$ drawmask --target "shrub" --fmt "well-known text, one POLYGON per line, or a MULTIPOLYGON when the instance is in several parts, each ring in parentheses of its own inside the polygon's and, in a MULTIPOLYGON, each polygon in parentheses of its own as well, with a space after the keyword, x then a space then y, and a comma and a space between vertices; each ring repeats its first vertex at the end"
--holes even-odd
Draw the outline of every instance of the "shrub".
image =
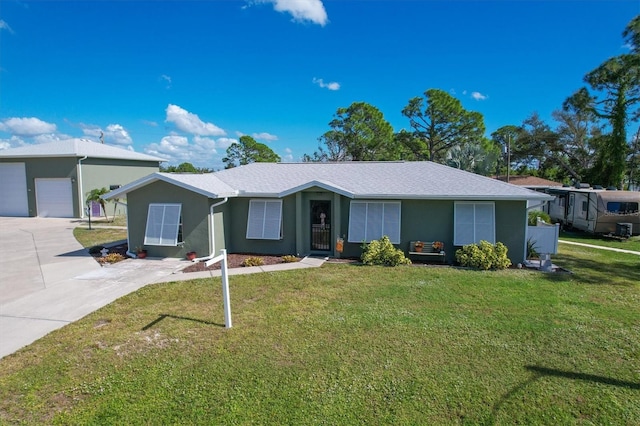
POLYGON ((463 266, 472 267, 483 270, 496 269, 504 269, 510 266, 511 262, 507 256, 508 249, 503 243, 499 242, 494 245, 484 240, 477 244, 472 244, 466 245, 462 248, 456 251, 456 260, 463 266))
POLYGON ((260 257, 247 257, 241 264, 241 266, 245 267, 256 266, 260 266, 264 265, 264 260, 260 257))
POLYGON ((367 244, 363 245, 363 252, 361 256, 362 262, 366 265, 373 265, 394 266, 411 264, 410 260, 406 258, 403 251, 394 247, 387 236, 383 236, 380 240, 374 240, 367 244))
POLYGON ((529 259, 534 258, 539 256, 539 254, 537 251, 537 245, 536 247, 537 242, 530 237, 527 241, 527 249, 526 258, 529 259))
POLYGON ((547 223, 551 223, 551 219, 549 215, 545 212, 537 210, 533 210, 528 213, 528 224, 529 226, 533 226, 537 225, 537 218, 539 218, 543 221, 547 223))
POLYGON ((293 255, 286 255, 282 257, 282 262, 285 263, 294 263, 299 261, 300 259, 297 257, 293 255))
POLYGON ((108 263, 111 264, 119 262, 126 259, 126 258, 119 253, 110 253, 105 256, 97 259, 100 264, 108 263))

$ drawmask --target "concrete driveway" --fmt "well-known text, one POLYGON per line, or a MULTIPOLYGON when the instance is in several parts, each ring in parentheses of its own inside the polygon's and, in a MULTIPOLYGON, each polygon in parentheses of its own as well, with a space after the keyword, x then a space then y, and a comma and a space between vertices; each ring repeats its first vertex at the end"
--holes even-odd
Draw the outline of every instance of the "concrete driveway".
POLYGON ((77 220, 50 218, 14 218, 0 217, 0 358, 10 354, 54 330, 79 319, 107 304, 150 283, 166 280, 172 274, 186 265, 185 261, 174 259, 161 259, 129 260, 102 268, 73 237, 73 228, 78 225, 77 220))

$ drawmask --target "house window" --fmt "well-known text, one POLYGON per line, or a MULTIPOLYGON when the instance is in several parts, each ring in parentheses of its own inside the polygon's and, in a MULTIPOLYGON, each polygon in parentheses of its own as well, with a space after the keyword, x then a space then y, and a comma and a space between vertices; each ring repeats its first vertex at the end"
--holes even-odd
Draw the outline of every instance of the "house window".
POLYGON ((281 239, 282 234, 281 230, 282 224, 282 200, 250 200, 246 237, 248 239, 259 239, 276 240, 281 239))
POLYGON ((148 210, 147 222, 145 232, 144 245, 169 246, 177 246, 180 241, 182 243, 181 204, 150 204, 148 210))
POLYGON ((454 210, 454 245, 461 246, 474 243, 478 243, 482 240, 495 244, 495 206, 493 202, 456 202, 454 210))
POLYGON ((350 205, 348 241, 354 243, 369 242, 380 238, 385 235, 389 237, 390 241, 395 244, 400 244, 400 226, 401 202, 378 202, 352 201, 350 205))

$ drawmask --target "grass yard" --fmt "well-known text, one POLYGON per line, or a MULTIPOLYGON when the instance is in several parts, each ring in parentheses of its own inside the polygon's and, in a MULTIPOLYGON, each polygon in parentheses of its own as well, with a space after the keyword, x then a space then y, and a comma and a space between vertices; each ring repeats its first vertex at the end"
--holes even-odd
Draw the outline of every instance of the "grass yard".
POLYGON ((385 268, 327 264, 323 268, 230 277, 234 329, 224 329, 219 278, 149 286, 51 334, 15 354, 0 360, 0 423, 125 424, 640 424, 640 257, 561 244, 561 253, 553 260, 575 274, 548 274, 518 270, 484 272, 438 267, 385 268))
POLYGON ((74 236, 83 247, 88 248, 95 246, 107 244, 127 239, 127 229, 109 228, 94 228, 90 230, 86 227, 74 227, 73 234, 74 236))
POLYGON ((636 235, 624 240, 620 240, 602 237, 578 231, 561 231, 559 238, 563 240, 596 245, 600 246, 617 248, 640 252, 640 236, 636 235))

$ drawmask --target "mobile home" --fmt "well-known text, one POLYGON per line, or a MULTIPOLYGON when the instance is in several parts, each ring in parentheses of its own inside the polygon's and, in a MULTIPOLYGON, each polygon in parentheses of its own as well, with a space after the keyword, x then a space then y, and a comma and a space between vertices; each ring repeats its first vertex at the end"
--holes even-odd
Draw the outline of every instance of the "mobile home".
POLYGON ((564 226, 577 229, 596 234, 640 235, 640 192, 584 188, 562 187, 564 188, 551 188, 546 191, 551 195, 555 195, 555 199, 547 204, 547 212, 553 221, 560 223, 564 226))

